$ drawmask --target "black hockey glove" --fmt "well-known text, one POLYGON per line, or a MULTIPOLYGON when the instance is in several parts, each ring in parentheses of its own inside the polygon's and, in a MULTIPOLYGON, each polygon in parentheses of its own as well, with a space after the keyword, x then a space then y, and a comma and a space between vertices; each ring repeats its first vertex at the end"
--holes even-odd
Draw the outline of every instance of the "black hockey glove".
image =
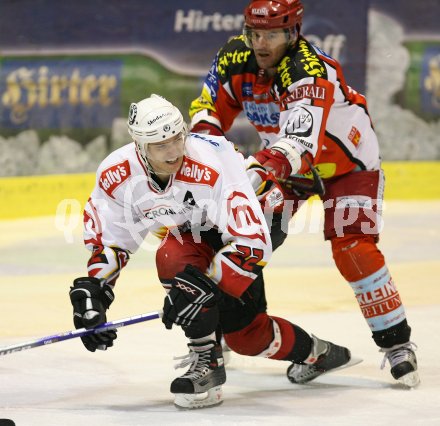
POLYGON ((184 328, 188 328, 197 318, 202 308, 210 308, 215 306, 219 293, 217 286, 214 282, 198 269, 188 264, 184 271, 177 274, 171 289, 165 298, 163 312, 162 321, 167 329, 171 329, 173 324, 180 325, 184 328))
MULTIPOLYGON (((105 284, 101 284, 99 279, 92 277, 83 277, 75 279, 69 293, 70 299, 73 306, 73 319, 76 329, 83 328, 90 329, 106 322, 106 311, 114 300, 114 294, 110 286, 105 284)), ((116 330, 108 330, 103 332, 81 337, 83 343, 87 350, 94 352, 98 349, 105 350, 109 347, 113 346, 113 340, 117 339, 117 334, 116 330)))

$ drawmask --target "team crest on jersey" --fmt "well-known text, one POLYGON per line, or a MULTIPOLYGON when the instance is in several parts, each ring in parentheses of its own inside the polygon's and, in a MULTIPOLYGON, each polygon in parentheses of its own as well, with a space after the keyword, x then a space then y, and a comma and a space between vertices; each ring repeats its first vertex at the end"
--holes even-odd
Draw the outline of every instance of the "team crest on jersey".
POLYGON ((266 238, 261 221, 255 213, 251 203, 246 194, 235 190, 228 198, 227 202, 228 222, 227 229, 230 234, 236 236, 243 236, 252 239, 259 239, 266 244, 266 238))
MULTIPOLYGON (((312 134, 313 128, 313 115, 309 110, 304 107, 298 107, 293 109, 291 114, 293 118, 288 120, 285 132, 287 136, 292 135, 298 137, 308 137, 312 134)), ((305 144, 308 148, 312 147, 305 144)), ((298 141, 300 142, 304 144, 303 141, 298 141)))
POLYGON ((125 160, 106 169, 101 173, 99 180, 99 186, 112 198, 114 198, 113 193, 116 189, 118 187, 130 176, 131 172, 129 162, 128 160, 125 160))
POLYGON ((181 181, 194 184, 207 185, 213 187, 217 181, 219 174, 216 170, 207 165, 190 158, 185 157, 183 164, 180 170, 176 175, 175 181, 181 181))

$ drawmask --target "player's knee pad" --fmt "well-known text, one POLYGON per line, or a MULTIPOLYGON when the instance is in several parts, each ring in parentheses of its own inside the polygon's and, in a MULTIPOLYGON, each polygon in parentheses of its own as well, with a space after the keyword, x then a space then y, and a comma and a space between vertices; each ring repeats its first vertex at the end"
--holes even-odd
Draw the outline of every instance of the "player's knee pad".
POLYGON ((348 234, 342 237, 335 237, 331 239, 333 257, 337 267, 347 281, 353 282, 366 277, 377 271, 384 266, 385 262, 383 255, 376 246, 375 236, 359 234, 348 234))
POLYGON ((206 271, 214 255, 214 251, 209 244, 202 240, 197 243, 193 240, 193 235, 189 232, 184 233, 180 233, 177 237, 169 232, 162 242, 156 253, 156 265, 158 276, 161 282, 166 282, 171 280, 180 272, 184 270, 186 265, 190 264, 196 267, 202 271, 206 271))
POLYGON ((296 337, 295 326, 289 322, 281 318, 275 317, 270 317, 265 313, 259 313, 252 322, 252 323, 240 330, 232 333, 228 333, 224 335, 227 345, 234 351, 242 355, 255 356, 281 360, 291 360, 296 337))
POLYGON ((269 316, 265 313, 259 313, 250 324, 240 330, 229 333, 225 333, 224 337, 227 344, 233 351, 243 355, 253 356, 257 356, 266 349, 274 338, 274 334, 272 322, 269 316))

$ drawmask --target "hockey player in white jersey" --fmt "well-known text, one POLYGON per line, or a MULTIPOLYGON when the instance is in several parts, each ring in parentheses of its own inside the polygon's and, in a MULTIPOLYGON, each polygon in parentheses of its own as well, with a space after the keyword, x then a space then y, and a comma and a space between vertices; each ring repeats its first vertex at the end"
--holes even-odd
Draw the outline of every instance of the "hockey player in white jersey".
MULTIPOLYGON (((259 203, 268 201, 275 210, 282 205, 282 194, 271 175, 257 165, 257 173, 261 178, 258 200, 246 172, 244 159, 224 137, 188 134, 181 112, 164 98, 154 95, 130 106, 128 128, 133 141, 110 154, 99 167, 95 187, 84 211, 85 245, 93 252, 88 264, 88 276, 75 279, 69 293, 74 310, 75 328, 92 328, 106 321, 106 312, 114 299, 114 286, 121 270, 128 262, 130 254, 135 253, 149 232, 163 240, 155 255, 159 279, 166 290, 162 320, 168 330, 175 324, 180 325, 189 341, 189 352, 178 365, 190 369, 172 382, 171 388, 177 407, 196 408, 217 404, 222 401, 222 385, 226 379, 221 347, 216 340, 215 331, 219 325, 230 348, 241 354, 289 361, 295 365, 307 365, 307 374, 297 376, 299 383, 304 383, 328 371, 348 364, 351 357, 348 349, 309 335, 304 330, 284 319, 267 315, 263 283, 260 272, 270 258, 272 250, 270 235, 259 203)), ((104 350, 113 345, 117 330, 82 337, 83 344, 89 351, 104 350)))

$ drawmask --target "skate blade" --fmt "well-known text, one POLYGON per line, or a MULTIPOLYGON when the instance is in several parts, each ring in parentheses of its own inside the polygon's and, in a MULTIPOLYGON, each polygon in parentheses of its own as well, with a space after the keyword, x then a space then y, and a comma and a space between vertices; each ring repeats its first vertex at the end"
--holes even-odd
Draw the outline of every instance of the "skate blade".
POLYGON ((419 375, 417 371, 415 371, 407 374, 403 376, 398 379, 398 382, 408 388, 413 388, 419 385, 420 384, 420 380, 419 375))
POLYGON ((319 377, 326 374, 333 373, 333 372, 341 370, 354 366, 363 362, 363 359, 358 357, 354 357, 352 356, 349 361, 345 364, 330 370, 326 371, 319 376, 317 377, 319 377))
POLYGON ((351 357, 350 361, 346 364, 340 367, 330 371, 334 371, 340 369, 348 368, 361 363, 362 361, 363 363, 363 359, 358 357, 351 357))
POLYGON ((222 386, 218 386, 208 390, 207 392, 195 394, 175 394, 174 404, 179 408, 186 409, 195 409, 209 407, 214 406, 219 404, 223 401, 222 390, 222 386))
POLYGON ((361 358, 351 356, 350 360, 345 364, 335 368, 325 371, 310 379, 305 381, 292 381, 292 383, 300 385, 313 385, 317 382, 314 382, 317 378, 333 372, 351 367, 356 365, 362 362, 364 360, 361 358))

